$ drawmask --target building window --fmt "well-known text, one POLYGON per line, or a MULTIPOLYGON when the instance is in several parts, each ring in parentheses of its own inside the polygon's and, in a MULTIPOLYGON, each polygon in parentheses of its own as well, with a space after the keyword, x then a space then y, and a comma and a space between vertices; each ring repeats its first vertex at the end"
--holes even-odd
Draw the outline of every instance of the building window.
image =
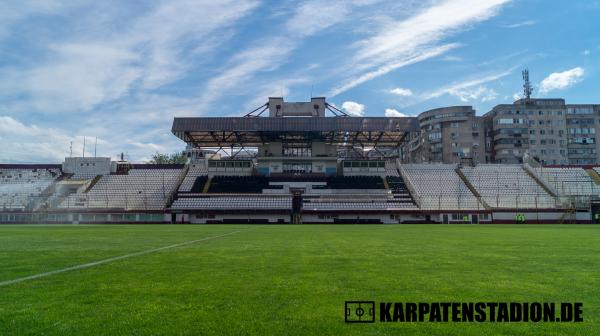
POLYGON ((570 114, 593 114, 593 108, 587 107, 570 107, 567 109, 567 113, 570 114))
POLYGON ((587 137, 576 137, 578 138, 573 138, 569 139, 569 143, 582 144, 594 144, 596 143, 595 138, 587 137))

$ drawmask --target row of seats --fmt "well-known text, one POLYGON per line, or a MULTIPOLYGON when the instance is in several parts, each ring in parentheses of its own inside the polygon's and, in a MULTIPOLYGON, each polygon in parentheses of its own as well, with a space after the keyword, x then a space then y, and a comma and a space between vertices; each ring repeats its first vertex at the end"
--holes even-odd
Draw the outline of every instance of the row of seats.
POLYGON ((269 176, 269 181, 272 182, 327 182, 329 177, 323 174, 313 173, 296 174, 284 173, 274 173, 269 176))
POLYGON ((489 206, 500 208, 552 208, 556 207, 556 200, 545 191, 538 183, 526 173, 522 166, 518 165, 480 164, 474 167, 468 166, 462 167, 461 171, 489 206))
POLYGON ((417 208, 414 204, 394 201, 357 201, 350 199, 340 199, 335 201, 331 200, 326 202, 322 201, 317 202, 313 201, 305 202, 303 204, 303 209, 308 210, 374 210, 417 209, 417 208))
POLYGON ((75 172, 70 178, 70 179, 75 180, 86 180, 95 178, 98 174, 91 172, 75 172))
POLYGON ((164 209, 166 198, 161 195, 149 195, 145 194, 133 195, 127 195, 112 193, 108 193, 104 194, 77 194, 69 196, 57 207, 67 209, 110 209, 133 210, 160 210, 164 209))
POLYGON ((421 204, 421 208, 429 210, 475 209, 479 209, 483 207, 464 182, 456 172, 456 165, 446 164, 407 164, 402 166, 405 176, 410 182, 416 192, 421 204))
POLYGON ((37 168, 31 169, 0 169, 0 208, 7 209, 23 209, 30 208, 35 204, 39 202, 42 192, 52 185, 57 178, 61 175, 60 169, 56 168, 46 169, 37 168))
POLYGON ((205 185, 208 179, 208 176, 201 176, 197 177, 189 191, 191 193, 202 193, 205 185))
POLYGON ((385 186, 381 177, 377 176, 330 176, 327 182, 327 188, 332 189, 385 189, 385 186))
POLYGON ((386 161, 385 164, 386 176, 400 177, 398 176, 400 176, 398 171, 397 166, 395 161, 386 161))
POLYGON ((59 208, 114 208, 130 210, 144 209, 145 210, 161 210, 165 208, 168 197, 175 189, 182 173, 182 169, 131 169, 128 174, 118 175, 104 175, 98 181, 87 193, 70 195, 59 205, 59 208))
POLYGON ((415 206, 415 203, 402 177, 398 176, 386 176, 386 180, 395 200, 404 203, 409 203, 415 206))
POLYGON ((196 198, 180 198, 174 201, 172 208, 180 210, 191 209, 222 210, 244 210, 259 209, 282 210, 291 210, 292 206, 292 198, 288 196, 286 197, 249 197, 239 196, 215 197, 196 198))
POLYGON ((600 185, 597 185, 591 177, 584 169, 576 167, 552 168, 541 167, 539 168, 535 168, 535 172, 551 186, 561 196, 600 196, 600 185))
POLYGON ((192 190, 196 183, 199 177, 206 177, 208 173, 207 167, 203 164, 192 164, 189 169, 183 181, 178 190, 180 192, 194 192, 192 190))
POLYGON ((263 176, 214 176, 211 181, 208 193, 261 193, 262 190, 269 187, 269 181, 267 177, 263 176))

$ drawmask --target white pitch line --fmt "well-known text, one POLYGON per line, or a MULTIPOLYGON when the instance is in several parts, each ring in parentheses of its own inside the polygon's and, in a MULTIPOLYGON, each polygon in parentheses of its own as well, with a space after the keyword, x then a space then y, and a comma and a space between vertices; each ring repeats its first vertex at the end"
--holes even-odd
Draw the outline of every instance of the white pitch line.
POLYGON ((162 247, 151 249, 110 258, 83 264, 73 266, 61 269, 15 279, 0 282, 0 287, 9 285, 29 280, 32 280, 53 275, 70 271, 82 269, 104 264, 123 259, 139 256, 164 250, 188 245, 213 239, 216 239, 242 232, 250 229, 245 230, 239 230, 220 235, 184 242, 162 247))

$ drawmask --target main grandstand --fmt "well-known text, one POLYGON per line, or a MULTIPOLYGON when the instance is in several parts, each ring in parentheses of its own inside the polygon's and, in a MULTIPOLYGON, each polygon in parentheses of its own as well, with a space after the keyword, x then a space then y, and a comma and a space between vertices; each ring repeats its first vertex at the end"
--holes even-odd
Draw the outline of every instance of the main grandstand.
POLYGON ((399 149, 409 133, 420 132, 417 118, 350 117, 322 98, 314 98, 309 102, 289 103, 280 98, 270 98, 267 103, 243 117, 174 118, 172 133, 187 144, 188 163, 179 165, 133 164, 123 160, 113 161, 109 158, 66 158, 63 163, 52 165, 0 164, 0 223, 338 223, 500 223, 505 222, 550 223, 600 223, 600 166, 542 166, 533 161, 520 164, 474 164, 469 160, 454 164, 402 164, 399 159, 399 149))

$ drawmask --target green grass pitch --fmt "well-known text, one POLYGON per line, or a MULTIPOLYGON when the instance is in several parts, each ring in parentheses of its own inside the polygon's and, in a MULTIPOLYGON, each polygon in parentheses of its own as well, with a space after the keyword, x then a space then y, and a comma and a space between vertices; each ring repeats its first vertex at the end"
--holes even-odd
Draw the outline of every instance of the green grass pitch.
POLYGON ((238 232, 221 237, 117 260, 94 266, 0 286, 0 335, 40 334, 49 335, 150 335, 170 334, 297 335, 431 335, 600 335, 600 226, 427 225, 279 225, 265 226, 211 225, 0 226, 0 283, 33 275, 184 242, 238 232), (584 302, 584 323, 380 323, 353 325, 344 323, 344 300, 365 300, 399 302, 468 302, 472 301, 565 302, 584 302))

